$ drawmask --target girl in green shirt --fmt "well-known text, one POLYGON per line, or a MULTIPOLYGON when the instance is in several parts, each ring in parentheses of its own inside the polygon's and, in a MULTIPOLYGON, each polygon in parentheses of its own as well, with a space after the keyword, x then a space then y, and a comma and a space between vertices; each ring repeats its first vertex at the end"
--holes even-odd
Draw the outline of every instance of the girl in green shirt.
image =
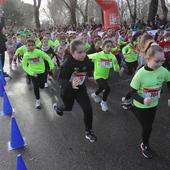
POLYGON ((111 40, 105 40, 102 45, 103 51, 89 55, 88 56, 94 63, 94 78, 96 81, 99 87, 95 93, 92 93, 91 97, 93 98, 96 103, 102 102, 100 104, 103 112, 109 111, 108 110, 107 99, 110 93, 110 86, 108 85, 109 73, 111 68, 113 68, 117 73, 119 70, 119 66, 118 62, 116 58, 111 52, 112 52, 113 44, 111 40), (103 90, 103 95, 102 100, 99 96, 99 95, 103 90))
POLYGON ((35 41, 28 39, 27 42, 26 46, 28 51, 24 54, 22 62, 22 65, 24 70, 31 78, 33 84, 34 92, 36 99, 36 103, 35 105, 36 109, 40 109, 41 108, 40 103, 40 94, 39 90, 40 88, 44 88, 45 82, 46 81, 45 66, 44 60, 46 60, 48 62, 50 70, 51 70, 54 68, 54 64, 51 58, 44 52, 40 50, 36 49, 35 48, 35 41))
MULTIPOLYGON (((141 139, 142 137, 142 142, 140 146, 142 153, 145 158, 150 158, 152 157, 152 153, 149 146, 149 141, 152 129, 152 125, 155 117, 158 104, 160 96, 163 83, 166 82, 168 86, 169 92, 170 95, 170 72, 161 65, 165 62, 164 54, 163 49, 153 42, 152 41, 150 42, 145 44, 145 53, 144 57, 146 62, 146 65, 137 71, 130 84, 130 85, 132 89, 130 93, 129 94, 133 99, 133 105, 132 110, 142 127, 142 132, 141 139)), ((170 106, 170 98, 168 101, 168 106, 170 106)), ((128 97, 130 96, 126 96, 126 101, 128 97)))

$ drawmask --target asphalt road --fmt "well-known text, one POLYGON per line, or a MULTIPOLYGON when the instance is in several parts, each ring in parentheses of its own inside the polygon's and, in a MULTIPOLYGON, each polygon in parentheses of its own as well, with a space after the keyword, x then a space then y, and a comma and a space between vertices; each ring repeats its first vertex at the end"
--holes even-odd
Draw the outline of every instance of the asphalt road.
MULTIPOLYGON (((29 170, 170 170, 170 110, 167 106, 167 102, 166 87, 162 96, 160 104, 154 124, 151 140, 151 145, 154 151, 154 158, 150 160, 147 160, 142 157, 139 147, 140 142, 140 133, 141 129, 137 121, 132 113, 124 110, 120 107, 120 101, 122 96, 124 96, 129 88, 128 81, 119 79, 116 74, 111 76, 110 82, 112 91, 108 101, 110 111, 106 113, 102 112, 99 105, 92 102, 94 114, 94 130, 98 138, 97 143, 92 144, 84 138, 84 134, 83 113, 76 102, 72 112, 65 112, 64 117, 58 117, 53 110, 52 107, 53 100, 59 100, 59 89, 57 81, 50 82, 50 87, 47 89, 41 90, 41 97, 43 108, 39 111, 34 109, 35 101, 33 91, 25 82, 25 77, 21 68, 16 68, 10 72, 13 78, 9 80, 6 89, 8 95, 12 105, 15 110, 15 116, 21 131, 27 142, 28 146, 24 149, 17 151, 8 151, 7 146, 10 136, 10 117, 0 116, 0 170, 14 170, 16 165, 16 157, 18 153, 22 153, 26 164, 29 170)), ((89 93, 93 92, 97 86, 93 83, 89 81, 87 84, 89 93)), ((0 109, 2 109, 2 99, 0 99, 0 109)))

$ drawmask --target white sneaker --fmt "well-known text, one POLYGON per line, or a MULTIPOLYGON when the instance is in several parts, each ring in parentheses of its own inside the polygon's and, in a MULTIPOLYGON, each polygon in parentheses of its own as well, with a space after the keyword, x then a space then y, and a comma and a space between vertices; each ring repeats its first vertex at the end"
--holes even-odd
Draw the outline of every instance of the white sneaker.
POLYGON ((99 96, 94 93, 92 93, 91 96, 95 102, 96 103, 97 103, 101 102, 101 100, 100 96, 99 96))
POLYGON ((36 100, 35 107, 36 109, 40 109, 41 107, 40 99, 38 100, 36 100))
POLYGON ((103 101, 100 102, 102 103, 100 103, 102 111, 107 112, 108 111, 108 107, 107 102, 103 101))
POLYGON ((49 86, 47 82, 45 84, 45 88, 48 88, 49 86))

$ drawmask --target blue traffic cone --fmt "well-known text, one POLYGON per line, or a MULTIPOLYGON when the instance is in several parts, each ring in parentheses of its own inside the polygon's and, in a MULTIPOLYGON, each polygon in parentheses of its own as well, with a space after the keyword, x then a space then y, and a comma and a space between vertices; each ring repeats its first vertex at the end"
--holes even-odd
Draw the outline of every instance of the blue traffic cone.
POLYGON ((26 144, 25 140, 22 136, 17 124, 15 117, 13 116, 11 119, 11 134, 10 141, 8 143, 8 150, 13 150, 21 148, 26 146, 26 144))
POLYGON ((6 81, 4 77, 3 72, 1 70, 0 77, 0 82, 2 82, 3 86, 6 86, 6 81))
POLYGON ((11 105, 7 95, 5 91, 3 93, 3 105, 2 114, 8 116, 12 115, 13 111, 13 109, 11 105))
POLYGON ((18 156, 17 154, 17 159, 16 170, 27 170, 27 168, 21 154, 19 154, 18 156))
POLYGON ((4 91, 4 87, 2 83, 0 81, 0 97, 3 97, 3 94, 5 90, 4 91))

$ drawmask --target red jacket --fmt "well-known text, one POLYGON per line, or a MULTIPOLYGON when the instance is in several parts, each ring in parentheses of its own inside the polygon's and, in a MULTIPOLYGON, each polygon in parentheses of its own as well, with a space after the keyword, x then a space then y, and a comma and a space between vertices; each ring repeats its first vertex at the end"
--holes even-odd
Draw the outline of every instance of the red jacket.
POLYGON ((163 48, 164 50, 165 57, 166 59, 170 59, 170 41, 163 41, 165 40, 159 42, 159 46, 163 48))

